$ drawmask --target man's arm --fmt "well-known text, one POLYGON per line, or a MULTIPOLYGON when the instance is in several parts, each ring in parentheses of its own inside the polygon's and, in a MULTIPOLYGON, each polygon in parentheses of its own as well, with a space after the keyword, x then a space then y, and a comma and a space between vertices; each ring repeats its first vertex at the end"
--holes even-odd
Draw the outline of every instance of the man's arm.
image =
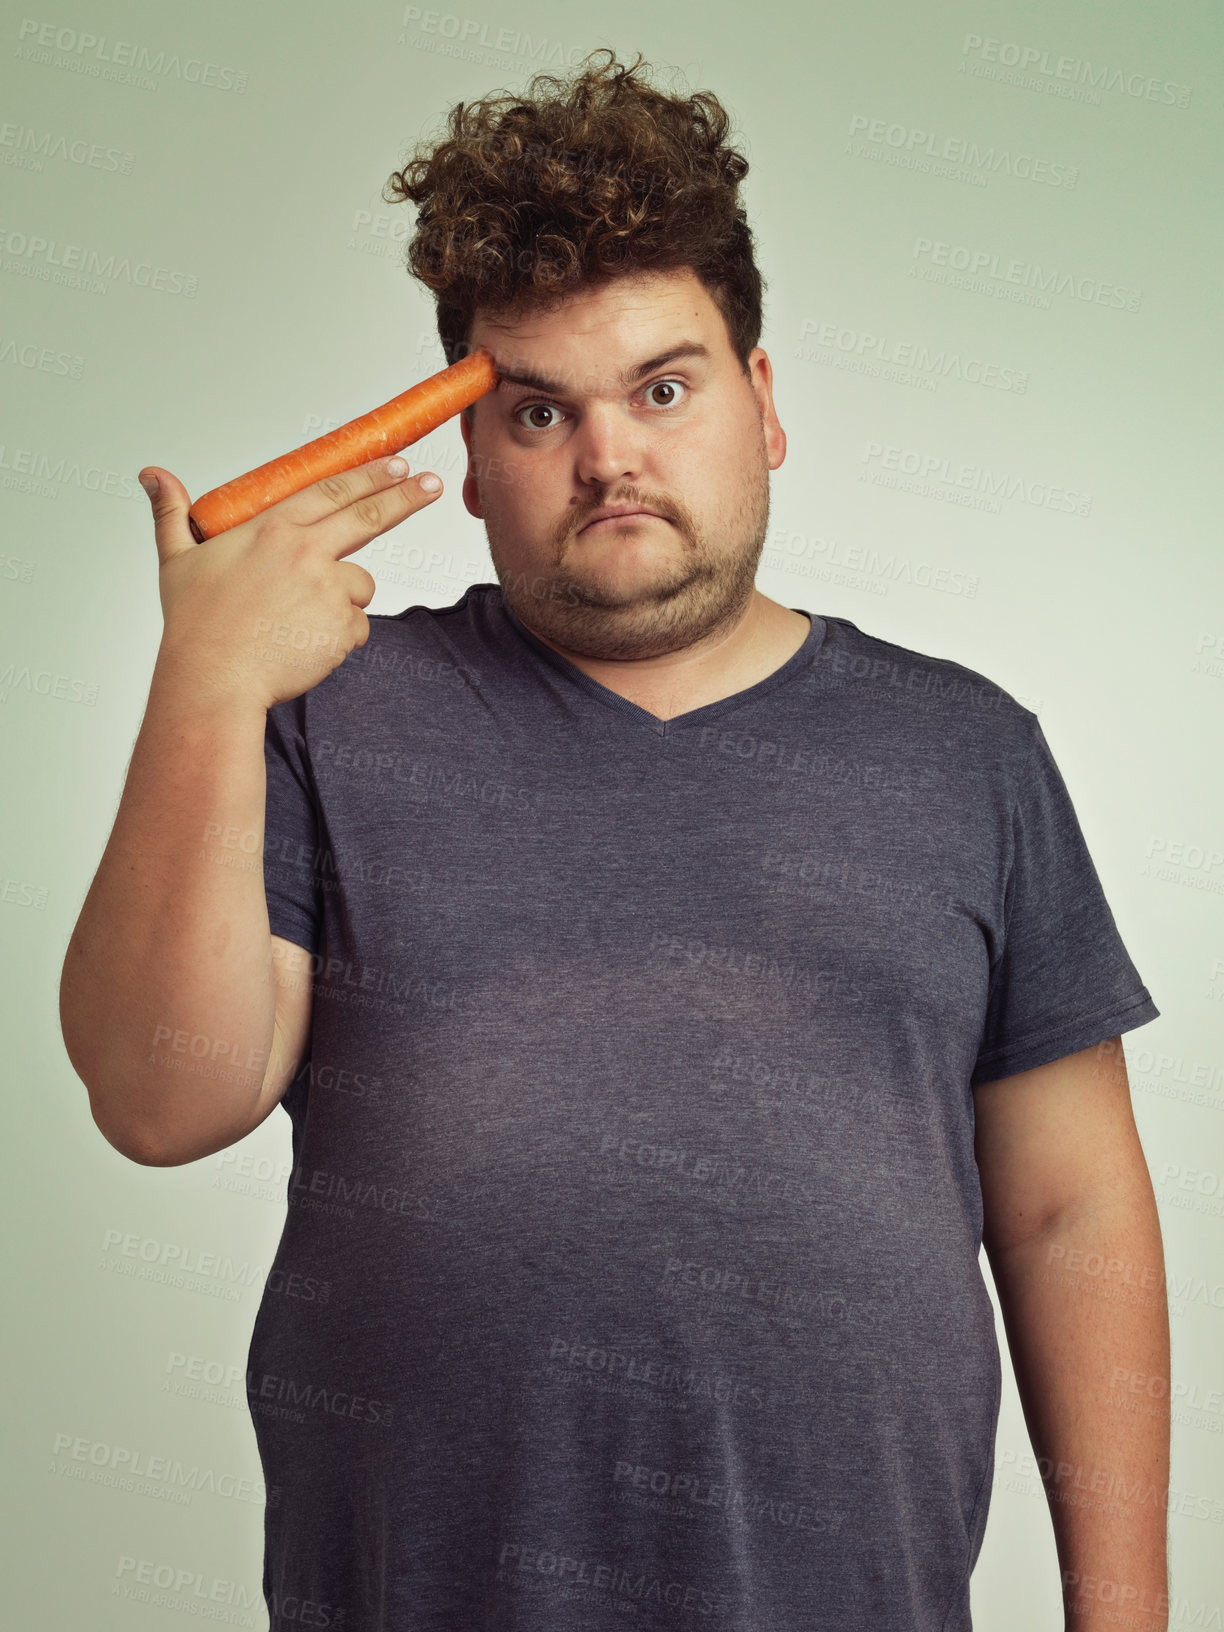
POLYGON ((1088 1632, 1117 1624, 1120 1609, 1144 1632, 1164 1632, 1168 1625, 1167 1506, 1170 1454, 1170 1342, 1161 1235, 1153 1188, 1135 1124, 1120 1036, 974 1090, 975 1142, 984 1206, 983 1242, 995 1283, 1026 1423, 1049 1499, 1061 1572, 1066 1626, 1088 1632))

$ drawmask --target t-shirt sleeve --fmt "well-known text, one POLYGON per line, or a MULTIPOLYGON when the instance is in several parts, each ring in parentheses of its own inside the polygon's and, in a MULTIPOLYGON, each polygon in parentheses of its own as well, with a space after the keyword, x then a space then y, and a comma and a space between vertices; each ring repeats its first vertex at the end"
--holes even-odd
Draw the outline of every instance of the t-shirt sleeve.
POLYGON ((970 1083, 973 1087, 1047 1063, 1141 1025, 1160 1015, 1121 939, 1067 789, 1037 718, 1032 716, 1033 740, 1013 806, 1011 863, 1005 888, 1002 941, 991 969, 982 1040, 970 1083))
POLYGON ((265 732, 266 803, 263 863, 265 891, 271 932, 304 947, 313 954, 320 950, 322 931, 321 845, 318 808, 305 740, 304 696, 277 704, 268 710, 265 732))

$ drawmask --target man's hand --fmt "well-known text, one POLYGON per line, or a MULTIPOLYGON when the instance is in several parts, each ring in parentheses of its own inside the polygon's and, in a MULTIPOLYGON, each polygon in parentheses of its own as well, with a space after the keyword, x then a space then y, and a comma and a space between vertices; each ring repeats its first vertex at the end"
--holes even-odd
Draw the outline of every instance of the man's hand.
POLYGON ((160 488, 152 497, 164 627, 158 667, 198 695, 213 698, 237 696, 266 708, 311 689, 369 637, 369 622, 364 611, 376 592, 376 581, 362 566, 342 560, 431 502, 440 493, 422 487, 420 477, 407 481, 408 464, 398 458, 378 460, 313 484, 235 527, 197 544, 188 525, 189 496, 177 478, 161 467, 145 466, 141 478, 156 477, 160 488))

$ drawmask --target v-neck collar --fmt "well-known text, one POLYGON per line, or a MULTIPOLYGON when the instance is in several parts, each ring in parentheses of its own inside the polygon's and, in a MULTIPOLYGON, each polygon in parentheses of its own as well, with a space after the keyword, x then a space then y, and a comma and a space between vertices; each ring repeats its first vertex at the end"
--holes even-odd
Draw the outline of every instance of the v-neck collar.
POLYGON ((510 626, 538 656, 589 698, 662 738, 720 718, 756 702, 776 689, 793 681, 813 663, 826 635, 827 625, 823 618, 802 608, 790 608, 810 618, 810 626, 804 642, 779 668, 751 686, 729 696, 666 719, 662 719, 594 679, 527 629, 503 595, 498 598, 510 626))

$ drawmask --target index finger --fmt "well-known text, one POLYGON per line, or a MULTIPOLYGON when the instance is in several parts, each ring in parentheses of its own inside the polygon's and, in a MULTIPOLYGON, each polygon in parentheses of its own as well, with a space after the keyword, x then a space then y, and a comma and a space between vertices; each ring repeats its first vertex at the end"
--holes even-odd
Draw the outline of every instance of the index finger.
MULTIPOLYGON (((270 506, 263 514, 276 513, 299 525, 310 525, 352 506, 361 500, 404 484, 410 472, 408 460, 401 454, 377 458, 334 475, 326 476, 270 506)), ((422 475, 415 475, 408 482, 409 490, 417 491, 422 475)))
POLYGON ((480 346, 461 359, 373 410, 202 495, 189 510, 188 521, 197 543, 238 525, 328 475, 344 473, 370 460, 409 446, 495 387, 499 379, 490 349, 480 346))
POLYGON ((429 471, 418 477, 407 476, 407 463, 399 455, 379 459, 336 476, 326 477, 275 505, 286 519, 310 528, 311 536, 337 559, 354 552, 435 499, 441 491, 441 480, 429 471), (421 483, 426 476, 437 486, 423 489, 421 483), (393 467, 404 466, 398 475, 393 467))

